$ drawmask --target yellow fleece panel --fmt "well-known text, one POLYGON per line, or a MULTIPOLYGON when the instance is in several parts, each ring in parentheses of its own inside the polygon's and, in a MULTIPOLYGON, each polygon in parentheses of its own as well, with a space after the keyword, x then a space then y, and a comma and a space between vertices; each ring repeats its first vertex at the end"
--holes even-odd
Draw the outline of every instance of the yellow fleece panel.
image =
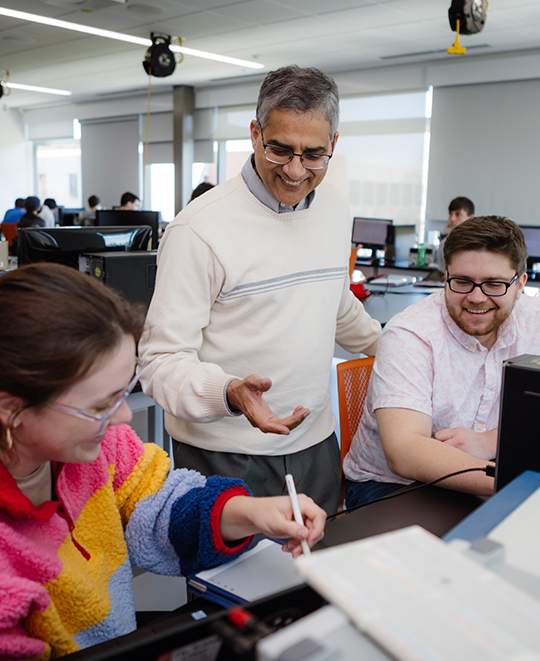
MULTIPOLYGON (((125 526, 137 502, 143 498, 159 491, 170 468, 170 461, 166 453, 154 444, 145 444, 145 454, 140 457, 128 478, 115 493, 111 485, 116 467, 109 466, 110 479, 104 486, 91 496, 75 523, 74 537, 92 556, 87 561, 73 543, 69 533, 61 546, 58 555, 63 564, 61 575, 45 586, 52 600, 45 612, 39 613, 33 612, 26 618, 25 628, 30 635, 52 643, 52 657, 65 655, 79 649, 73 639, 74 635, 103 621, 107 616, 111 607, 108 589, 111 577, 128 557, 122 520, 110 516, 111 512, 120 509, 125 526)), ((50 657, 50 650, 42 657, 46 659, 50 657)))
MULTIPOLYGON (((51 658, 50 647, 46 642, 46 651, 42 654, 36 657, 31 657, 33 658, 29 661, 47 661, 51 658)), ((74 650, 78 652, 78 649, 74 650)))
POLYGON ((38 613, 32 610, 25 620, 23 626, 28 635, 43 640, 45 644, 46 648, 45 652, 37 657, 39 661, 66 655, 78 651, 79 647, 70 635, 66 631, 56 609, 55 604, 51 601, 47 609, 43 612, 38 613))
MULTIPOLYGON (((77 520, 73 534, 75 538, 92 556, 87 561, 73 543, 69 533, 61 546, 58 555, 63 564, 61 575, 45 585, 52 601, 45 613, 34 613, 27 618, 28 630, 30 634, 53 643, 53 655, 58 656, 70 653, 79 649, 72 636, 103 621, 110 611, 109 582, 114 573, 127 557, 123 528, 119 518, 111 518, 110 514, 117 508, 111 479, 90 498, 77 520)), ((114 468, 110 466, 110 472, 114 472, 114 468)))
POLYGON ((125 526, 129 520, 135 506, 138 501, 159 491, 163 485, 169 471, 171 463, 169 457, 160 447, 153 443, 144 443, 145 454, 140 457, 130 475, 116 491, 117 506, 121 513, 125 526))

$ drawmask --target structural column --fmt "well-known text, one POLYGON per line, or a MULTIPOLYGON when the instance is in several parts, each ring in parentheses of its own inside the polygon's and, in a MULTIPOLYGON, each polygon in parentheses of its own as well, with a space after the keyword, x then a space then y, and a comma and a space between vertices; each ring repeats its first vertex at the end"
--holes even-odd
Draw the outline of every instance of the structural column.
POLYGON ((192 168, 194 160, 194 102, 195 96, 193 87, 181 85, 173 87, 173 144, 175 171, 175 213, 179 212, 189 202, 192 191, 192 168))

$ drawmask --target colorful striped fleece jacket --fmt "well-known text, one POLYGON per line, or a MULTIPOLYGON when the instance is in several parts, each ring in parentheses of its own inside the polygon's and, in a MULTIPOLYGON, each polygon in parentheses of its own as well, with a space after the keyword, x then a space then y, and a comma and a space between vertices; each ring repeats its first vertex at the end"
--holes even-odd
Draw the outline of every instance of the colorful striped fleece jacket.
POLYGON ((56 466, 56 501, 47 501, 36 508, 20 491, 11 475, 0 461, 0 658, 42 660, 61 656, 133 631, 136 627, 131 564, 165 575, 186 574, 233 559, 250 545, 251 537, 235 547, 226 546, 220 535, 219 520, 224 503, 233 495, 247 495, 248 491, 241 481, 215 476, 208 479, 195 472, 184 469, 169 472, 170 462, 166 453, 154 444, 143 444, 128 425, 111 427, 104 439, 98 459, 88 464, 67 464, 56 466))

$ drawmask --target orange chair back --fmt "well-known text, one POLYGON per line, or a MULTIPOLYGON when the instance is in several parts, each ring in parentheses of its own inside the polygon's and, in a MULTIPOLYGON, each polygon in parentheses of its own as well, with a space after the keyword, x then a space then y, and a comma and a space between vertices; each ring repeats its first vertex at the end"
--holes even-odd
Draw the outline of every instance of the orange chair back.
POLYGON ((374 356, 365 358, 355 359, 336 364, 340 421, 341 455, 342 463, 349 449, 352 438, 356 432, 358 425, 363 414, 366 395, 374 361, 374 356))
POLYGON ((352 274, 355 268, 357 258, 358 246, 353 246, 355 247, 351 247, 351 251, 349 261, 349 279, 352 280, 352 274))
POLYGON ((2 222, 0 224, 0 228, 10 247, 17 234, 18 229, 17 227, 17 223, 9 223, 2 222))

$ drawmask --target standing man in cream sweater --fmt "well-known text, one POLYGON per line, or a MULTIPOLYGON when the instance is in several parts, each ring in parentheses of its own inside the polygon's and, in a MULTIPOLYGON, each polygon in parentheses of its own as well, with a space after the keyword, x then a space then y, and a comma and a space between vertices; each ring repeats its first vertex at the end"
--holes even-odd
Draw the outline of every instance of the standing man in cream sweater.
POLYGON ((244 479, 256 496, 286 494, 284 474, 293 473, 298 491, 308 494, 328 512, 336 511, 339 497, 340 456, 330 404, 329 377, 335 341, 350 352, 374 355, 380 335, 380 324, 372 319, 349 290, 348 269, 351 223, 347 201, 334 187, 322 184, 338 138, 339 97, 335 81, 318 70, 288 66, 268 74, 262 84, 257 105, 257 119, 250 126, 254 152, 239 175, 190 203, 167 228, 159 249, 157 280, 140 349, 147 366, 142 379, 143 388, 166 412, 166 428, 175 441, 175 465, 196 469, 205 475, 220 474, 244 479))

